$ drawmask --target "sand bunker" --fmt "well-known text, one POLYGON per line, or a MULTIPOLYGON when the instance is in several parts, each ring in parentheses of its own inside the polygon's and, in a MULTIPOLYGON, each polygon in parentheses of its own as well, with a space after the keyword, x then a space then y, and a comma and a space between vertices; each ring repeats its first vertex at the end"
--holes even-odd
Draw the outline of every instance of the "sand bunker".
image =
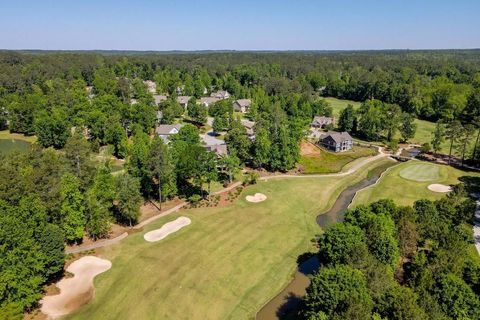
POLYGON ((191 222, 190 218, 184 217, 180 217, 175 220, 167 223, 163 225, 160 229, 158 229, 148 232, 144 235, 144 239, 149 242, 153 242, 161 240, 173 233, 190 224, 191 222))
POLYGON ((428 189, 434 192, 446 193, 452 191, 452 187, 446 185, 440 184, 430 184, 428 187, 428 189))
POLYGON ((70 313, 89 301, 93 297, 94 293, 93 279, 97 275, 110 269, 112 265, 110 261, 93 256, 85 256, 75 261, 65 270, 74 275, 72 278, 64 278, 55 285, 60 289, 60 294, 51 296, 44 297, 40 302, 42 304, 41 311, 51 319, 55 319, 62 316, 70 313))
POLYGON ((267 199, 266 195, 265 195, 261 193, 257 193, 253 196, 246 196, 246 200, 249 202, 256 203, 264 201, 267 199))

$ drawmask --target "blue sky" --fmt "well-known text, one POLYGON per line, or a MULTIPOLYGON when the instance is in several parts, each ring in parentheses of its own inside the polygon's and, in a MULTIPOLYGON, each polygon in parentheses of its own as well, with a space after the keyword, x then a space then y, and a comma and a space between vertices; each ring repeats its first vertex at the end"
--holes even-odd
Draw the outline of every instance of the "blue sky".
POLYGON ((0 0, 0 49, 55 49, 78 50, 103 49, 134 50, 217 50, 224 49, 247 50, 329 50, 370 49, 480 48, 480 0, 308 0, 256 0, 215 1, 177 0, 135 0, 0 0))

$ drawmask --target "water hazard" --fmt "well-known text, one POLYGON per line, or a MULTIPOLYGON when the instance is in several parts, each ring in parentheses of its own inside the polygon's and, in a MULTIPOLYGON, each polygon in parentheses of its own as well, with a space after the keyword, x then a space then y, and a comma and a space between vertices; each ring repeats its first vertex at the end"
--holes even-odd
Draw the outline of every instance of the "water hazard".
MULTIPOLYGON (((315 254, 307 259, 300 259, 299 266, 292 280, 285 289, 265 305, 256 315, 257 320, 280 320, 295 319, 294 314, 302 298, 306 293, 306 289, 310 282, 309 276, 319 269, 319 263, 315 254)), ((331 209, 327 213, 318 215, 316 219, 318 225, 324 229, 332 224, 343 221, 344 214, 349 205, 358 191, 375 183, 383 172, 388 168, 381 167, 382 170, 377 170, 371 171, 368 177, 343 191, 339 196, 331 209)))

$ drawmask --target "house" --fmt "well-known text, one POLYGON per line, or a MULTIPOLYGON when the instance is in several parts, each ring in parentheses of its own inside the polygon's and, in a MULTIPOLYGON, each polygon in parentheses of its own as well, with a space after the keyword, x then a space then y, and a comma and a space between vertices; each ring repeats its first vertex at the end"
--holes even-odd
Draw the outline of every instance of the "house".
POLYGON ((149 92, 153 94, 157 93, 156 92, 157 86, 155 82, 150 80, 147 80, 145 81, 142 82, 147 86, 148 93, 149 92))
POLYGON ((238 99, 233 103, 233 107, 235 111, 238 111, 243 113, 247 112, 250 107, 251 103, 251 100, 249 99, 238 99))
POLYGON ((208 107, 213 104, 220 100, 219 98, 213 97, 201 97, 199 103, 204 106, 207 107, 208 107))
POLYGON ((186 108, 188 105, 188 103, 191 97, 189 96, 179 96, 177 97, 177 101, 182 107, 186 108))
POLYGON ((138 104, 138 100, 133 98, 131 99, 130 100, 130 105, 133 105, 138 104))
POLYGON ((319 142, 320 145, 327 149, 335 152, 339 152, 351 150, 353 146, 353 140, 351 136, 350 136, 348 132, 342 132, 328 131, 320 137, 319 142))
POLYGON ((206 145, 204 146, 206 150, 211 152, 215 152, 218 157, 225 156, 228 154, 227 145, 224 143, 220 144, 212 145, 206 145))
POLYGON ((228 91, 219 91, 211 93, 211 97, 214 97, 220 99, 229 99, 231 95, 230 94, 228 91))
POLYGON ((169 98, 165 95, 155 95, 157 94, 153 95, 154 101, 157 106, 162 102, 167 100, 169 98))
POLYGON ((333 125, 334 123, 334 118, 330 117, 320 116, 315 116, 311 124, 311 127, 320 128, 324 128, 329 125, 333 125))
POLYGON ((178 124, 170 125, 164 124, 156 127, 155 131, 158 136, 167 144, 170 142, 170 137, 173 135, 178 134, 179 130, 184 126, 182 124, 178 124))
POLYGON ((255 122, 249 120, 243 119, 240 121, 242 125, 246 128, 247 135, 252 141, 255 137, 255 133, 254 130, 255 122))

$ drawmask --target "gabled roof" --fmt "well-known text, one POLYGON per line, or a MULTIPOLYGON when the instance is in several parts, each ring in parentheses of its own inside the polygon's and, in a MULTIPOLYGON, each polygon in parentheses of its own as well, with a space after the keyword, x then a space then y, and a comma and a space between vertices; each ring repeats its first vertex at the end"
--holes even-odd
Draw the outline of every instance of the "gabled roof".
POLYGON ((254 127, 255 123, 256 122, 245 119, 241 119, 240 121, 243 126, 249 129, 252 129, 254 127))
POLYGON ((189 96, 178 96, 177 98, 177 102, 181 104, 185 104, 189 102, 187 101, 189 101, 191 97, 189 96))
POLYGON ((172 125, 164 124, 156 127, 155 132, 159 135, 169 135, 177 133, 183 126, 182 124, 176 124, 172 125))
POLYGON ((333 123, 333 120, 335 120, 331 117, 319 116, 315 116, 312 122, 312 123, 327 124, 333 123))
POLYGON ((244 107, 249 107, 251 104, 251 100, 249 99, 239 99, 235 101, 239 106, 244 107))
POLYGON ((220 91, 215 92, 211 93, 211 97, 215 97, 221 99, 225 99, 229 97, 230 95, 230 93, 229 92, 225 90, 225 91, 220 90, 220 91))
POLYGON ((161 103, 163 101, 167 100, 168 97, 165 95, 153 95, 154 100, 157 105, 161 103))
POLYGON ((209 105, 214 103, 220 100, 219 98, 215 97, 202 97, 200 98, 200 102, 201 104, 205 104, 209 105))
POLYGON ((328 139, 329 138, 336 142, 337 143, 341 143, 345 141, 349 141, 353 140, 351 136, 350 136, 348 132, 341 132, 329 131, 324 134, 320 136, 320 140, 328 139))
POLYGON ((209 145, 205 146, 206 150, 211 151, 209 152, 214 152, 218 155, 226 155, 228 154, 227 145, 225 144, 219 144, 215 145, 209 145))

